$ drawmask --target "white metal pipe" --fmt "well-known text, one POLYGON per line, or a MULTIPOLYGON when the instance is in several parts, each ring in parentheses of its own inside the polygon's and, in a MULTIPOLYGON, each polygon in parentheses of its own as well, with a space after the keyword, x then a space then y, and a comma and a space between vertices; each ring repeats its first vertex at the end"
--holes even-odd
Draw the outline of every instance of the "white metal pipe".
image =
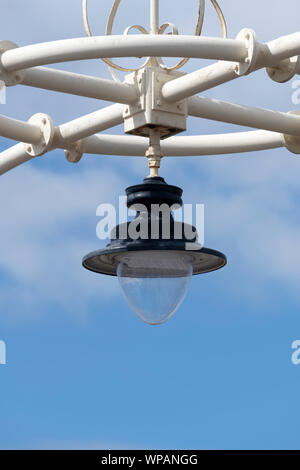
POLYGON ((14 119, 1 115, 0 116, 0 135, 7 138, 23 142, 30 143, 35 143, 39 142, 42 134, 40 128, 32 124, 14 119))
POLYGON ((25 152, 24 144, 20 143, 0 153, 0 175, 1 175, 18 166, 32 159, 32 157, 25 152))
MULTIPOLYGON (((167 157, 199 156, 212 155, 221 155, 279 148, 284 146, 280 133, 265 131, 249 131, 247 132, 233 133, 214 135, 207 135, 183 137, 173 137, 162 141, 162 146, 163 154, 167 157)), ((84 139, 83 149, 84 153, 125 156, 144 156, 149 144, 148 139, 143 137, 108 135, 101 134, 91 136, 84 139)), ((25 151, 23 144, 18 144, 13 147, 5 151, 0 154, 0 175, 5 173, 23 163, 31 159, 31 158, 25 151)))
POLYGON ((71 143, 107 129, 115 126, 123 122, 123 105, 119 104, 115 104, 81 117, 70 122, 60 125, 55 129, 54 146, 58 147, 65 148, 71 143))
POLYGON ((201 97, 193 97, 188 99, 188 109, 189 115, 238 125, 256 128, 293 135, 300 136, 300 117, 295 115, 275 111, 231 103, 214 99, 210 99, 201 97))
POLYGON ((238 78, 238 75, 235 73, 236 63, 220 61, 196 71, 170 81, 165 84, 162 88, 162 95, 166 101, 170 101, 172 102, 179 101, 185 98, 212 88, 224 83, 238 78))
POLYGON ((209 59, 216 59, 239 62, 244 60, 247 53, 244 41, 231 39, 190 36, 186 35, 180 36, 172 35, 135 35, 119 36, 110 36, 78 38, 62 40, 31 45, 9 50, 3 53, 1 57, 1 64, 6 71, 13 71, 48 64, 69 61, 101 58, 154 56, 159 57, 185 57, 209 59))
MULTIPOLYGON (((55 128, 55 132, 53 144, 49 150, 50 151, 56 148, 61 148, 66 149, 71 143, 83 138, 93 135, 96 132, 100 132, 118 124, 122 123, 122 114, 123 106, 119 104, 113 105, 64 124, 55 128)), ((20 143, 0 154, 0 175, 33 158, 26 153, 24 144, 20 143)))
POLYGON ((137 91, 135 86, 118 82, 80 74, 42 67, 35 68, 27 69, 22 84, 28 86, 40 88, 92 98, 117 102, 127 104, 137 101, 137 91))
MULTIPOLYGON (((275 132, 263 131, 249 131, 245 132, 212 135, 208 135, 176 137, 172 137, 161 142, 162 151, 164 156, 196 156, 240 153, 278 148, 284 146, 281 135, 275 132)), ((100 134, 89 137, 85 139, 83 148, 85 153, 96 154, 126 156, 144 156, 149 144, 148 138, 129 136, 121 136, 100 134)))
POLYGON ((298 59, 296 63, 295 74, 299 75, 300 73, 300 56, 299 54, 298 59))
POLYGON ((150 0, 150 33, 153 34, 158 34, 159 26, 159 0, 150 0))
POLYGON ((293 56, 300 55, 300 32, 289 35, 283 36, 260 46, 260 51, 259 56, 257 60, 257 66, 262 67, 266 66, 270 67, 277 64, 283 60, 293 56))
MULTIPOLYGON (((236 79, 238 76, 235 72, 236 63, 231 63, 220 61, 219 62, 166 83, 162 89, 162 95, 166 101, 175 102, 193 95, 207 90, 219 85, 236 79)), ((257 58, 254 70, 269 66, 269 67, 277 65, 281 61, 286 59, 295 55, 300 55, 300 32, 295 34, 284 36, 273 41, 260 45, 260 51, 257 58)), ((296 68, 296 73, 300 75, 300 61, 299 59, 296 68)))

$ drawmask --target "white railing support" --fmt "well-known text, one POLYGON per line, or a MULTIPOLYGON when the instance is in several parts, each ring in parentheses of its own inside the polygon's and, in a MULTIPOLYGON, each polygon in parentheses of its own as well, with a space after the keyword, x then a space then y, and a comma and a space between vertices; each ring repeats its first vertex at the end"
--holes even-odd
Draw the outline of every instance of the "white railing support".
POLYGON ((1 115, 0 116, 0 136, 14 140, 29 143, 38 143, 42 135, 40 128, 36 125, 11 118, 1 115))
POLYGON ((239 78, 235 71, 237 63, 221 61, 170 81, 165 84, 162 88, 162 95, 165 100, 169 102, 176 102, 191 96, 195 94, 200 93, 224 83, 239 78))
POLYGON ((260 51, 256 62, 257 67, 270 67, 274 66, 279 63, 283 60, 295 56, 300 55, 300 32, 284 36, 283 36, 267 43, 260 45, 260 51))
MULTIPOLYGON (((51 133, 51 144, 47 151, 51 151, 57 148, 67 149, 71 145, 79 139, 93 135, 96 132, 100 132, 116 125, 120 124, 123 120, 123 106, 119 104, 115 104, 108 107, 82 117, 70 122, 57 127, 51 133)), ((37 155, 34 146, 30 149, 22 143, 21 143, 5 151, 0 154, 0 175, 33 158, 37 155)))
MULTIPOLYGON (((288 80, 296 74, 300 74, 300 59, 296 56, 300 55, 300 32, 295 34, 286 36, 264 44, 256 45, 258 50, 255 56, 255 61, 252 65, 251 70, 257 70, 264 67, 269 67, 268 73, 272 79, 279 82, 283 82, 288 80)), ((239 76, 236 72, 237 63, 234 62, 230 63, 221 61, 214 64, 171 81, 165 84, 162 89, 162 95, 166 101, 173 102, 183 99, 202 92, 235 79, 239 76)))
MULTIPOLYGON (((281 135, 277 133, 265 131, 252 131, 248 132, 233 133, 214 135, 207 135, 184 137, 172 137, 162 142, 162 150, 165 157, 180 157, 195 156, 216 155, 248 152, 279 148, 284 146, 281 135)), ((130 136, 121 136, 100 134, 88 137, 81 142, 80 147, 80 152, 103 155, 134 156, 145 157, 145 152, 148 147, 149 143, 148 139, 140 137, 130 136)), ((0 154, 0 175, 1 175, 33 158, 25 152, 23 144, 18 144, 0 154)), ((72 143, 70 147, 74 147, 72 143)))
POLYGON ((153 34, 158 34, 159 26, 159 0, 150 0, 150 33, 153 34))
POLYGON ((0 153, 0 176, 7 172, 20 165, 32 159, 33 157, 29 155, 26 151, 23 143, 20 143, 0 153))
POLYGON ((188 99, 188 109, 189 115, 202 118, 239 125, 249 127, 298 136, 300 135, 300 117, 295 115, 264 109, 257 108, 218 100, 199 97, 193 97, 188 99))
MULTIPOLYGON (((200 156, 228 154, 272 149, 279 148, 284 146, 281 135, 275 132, 263 131, 250 131, 243 132, 214 135, 186 136, 172 137, 161 142, 162 153, 166 157, 177 157, 200 156)), ((128 156, 139 156, 144 157, 150 141, 146 138, 131 136, 122 136, 99 134, 87 138, 83 140, 82 149, 84 153, 109 155, 128 156)))
POLYGON ((42 67, 37 67, 25 70, 25 75, 22 81, 23 85, 66 93, 102 100, 112 101, 118 103, 130 104, 135 102, 138 98, 137 93, 137 88, 133 85, 125 84, 110 80, 103 79, 96 77, 42 67))
POLYGON ((123 121, 123 105, 119 104, 115 104, 81 117, 70 122, 60 125, 55 129, 54 142, 54 146, 65 149, 72 143, 94 134, 110 128, 122 123, 123 121))
POLYGON ((119 36, 108 36, 76 38, 36 44, 22 47, 4 52, 1 57, 1 65, 7 71, 14 71, 42 65, 78 60, 83 60, 101 58, 126 57, 185 57, 222 60, 237 62, 242 62, 247 56, 247 49, 243 40, 203 37, 185 35, 181 36, 159 35, 137 35, 119 36))

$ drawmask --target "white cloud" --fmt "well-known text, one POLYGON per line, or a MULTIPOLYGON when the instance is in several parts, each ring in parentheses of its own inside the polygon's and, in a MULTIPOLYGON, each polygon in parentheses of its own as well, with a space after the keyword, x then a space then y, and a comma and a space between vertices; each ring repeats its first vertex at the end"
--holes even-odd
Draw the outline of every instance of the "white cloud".
POLYGON ((182 184, 186 188, 185 198, 188 202, 192 200, 206 203, 206 245, 215 248, 230 252, 229 265, 234 271, 246 272, 253 283, 259 285, 265 281, 273 282, 272 288, 280 284, 285 286, 290 294, 299 297, 300 269, 300 224, 298 215, 300 199, 299 180, 298 176, 300 161, 285 150, 277 150, 244 156, 211 158, 199 165, 192 163, 192 177, 185 175, 182 184), (201 184, 196 181, 201 172, 201 184))
POLYGON ((102 286, 101 295, 109 295, 115 285, 114 280, 104 277, 100 279, 95 275, 84 270, 81 266, 81 257, 90 250, 96 249, 100 244, 96 237, 96 207, 100 202, 114 201, 124 183, 118 175, 107 170, 100 171, 80 171, 75 174, 59 174, 52 172, 38 170, 29 165, 1 178, 0 195, 1 205, 0 213, 1 221, 0 244, 0 270, 4 279, 0 286, 1 311, 13 303, 15 311, 34 311, 41 303, 49 302, 63 307, 68 310, 73 309, 80 310, 88 300, 100 295, 100 281, 102 286))

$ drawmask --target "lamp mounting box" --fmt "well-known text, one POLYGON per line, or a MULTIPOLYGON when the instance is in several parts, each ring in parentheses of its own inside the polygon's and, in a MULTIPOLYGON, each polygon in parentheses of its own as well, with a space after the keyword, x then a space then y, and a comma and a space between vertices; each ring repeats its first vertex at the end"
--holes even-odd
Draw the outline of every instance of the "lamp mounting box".
POLYGON ((187 100, 182 100, 178 102, 170 103, 164 100, 161 91, 164 84, 169 81, 183 75, 182 73, 166 71, 154 66, 148 66, 127 76, 124 82, 136 85, 139 92, 139 97, 136 102, 125 107, 124 114, 124 129, 127 134, 149 137, 150 130, 154 128, 160 128, 161 139, 167 138, 182 132, 186 131, 187 111, 187 100))

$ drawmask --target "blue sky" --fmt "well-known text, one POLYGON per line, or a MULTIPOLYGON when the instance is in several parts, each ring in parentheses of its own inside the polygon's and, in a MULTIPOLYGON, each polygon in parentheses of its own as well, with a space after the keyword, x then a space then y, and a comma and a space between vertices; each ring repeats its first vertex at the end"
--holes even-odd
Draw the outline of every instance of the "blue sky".
MULTIPOLYGON (((206 204, 206 246, 226 252, 229 265, 221 271, 193 279, 185 302, 171 321, 160 327, 145 326, 130 310, 115 279, 98 276, 81 269, 81 256, 100 245, 96 237, 96 206, 102 202, 115 202, 126 186, 140 182, 147 172, 145 159, 86 155, 78 165, 68 164, 61 150, 37 159, 1 177, 0 186, 1 227, 0 234, 0 338, 7 344, 7 366, 0 365, 0 448, 172 448, 223 449, 300 448, 298 392, 300 385, 300 368, 291 364, 291 343, 300 338, 299 286, 300 280, 300 227, 298 215, 300 160, 283 149, 231 156, 167 159, 163 160, 161 173, 168 182, 183 187, 185 202, 206 204)), ((1 36, 22 45, 83 35, 80 0, 25 1, 2 0, 0 23, 1 36)), ((299 1, 289 0, 282 9, 282 1, 242 2, 220 0, 227 18, 230 38, 245 26, 253 28, 261 42, 298 31, 299 1)), ((59 124, 102 107, 106 103, 24 87, 8 89, 7 104, 1 106, 1 113, 26 121, 35 112, 46 112, 59 124)), ((291 82, 281 85, 273 83, 263 71, 207 92, 207 96, 284 111, 293 110, 291 82)), ((166 0, 162 2, 162 19, 177 23, 181 32, 191 33, 195 22, 196 2, 183 2, 166 0)), ((116 26, 117 33, 134 23, 147 24, 148 0, 124 0, 116 26)), ((102 34, 105 27, 104 17, 112 1, 90 0, 91 23, 95 32, 102 34)), ((99 60, 56 65, 63 69, 109 77, 106 67, 99 60)), ((188 132, 195 134, 237 131, 234 126, 191 119, 188 132)), ((204 35, 219 35, 219 27, 213 10, 208 6, 204 35)), ((200 68, 207 61, 191 61, 185 70, 200 68)), ((7 148, 13 143, 0 138, 0 149, 7 148)), ((122 133, 122 126, 111 131, 122 133)))

